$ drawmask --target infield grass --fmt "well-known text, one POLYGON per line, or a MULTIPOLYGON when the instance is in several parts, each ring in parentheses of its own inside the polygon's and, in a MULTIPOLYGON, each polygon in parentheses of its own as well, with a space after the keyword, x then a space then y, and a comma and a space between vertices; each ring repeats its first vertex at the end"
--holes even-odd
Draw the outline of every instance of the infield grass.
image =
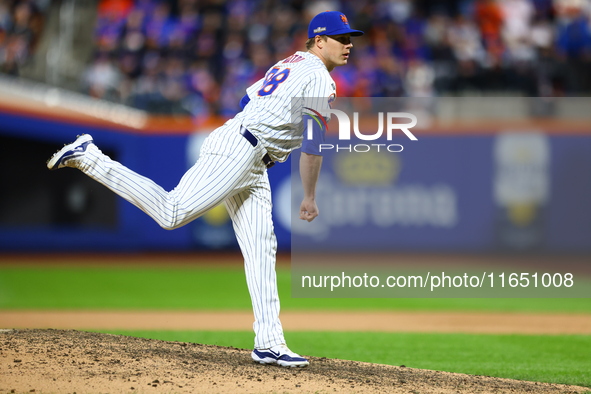
MULTIPOLYGON (((591 336, 577 335, 493 335, 459 334, 331 332, 294 332, 286 334, 290 347, 300 354, 384 364, 434 370, 543 382, 568 384, 591 387, 591 358, 588 353, 591 348, 591 336)), ((252 347, 253 333, 238 331, 221 332, 203 331, 135 331, 117 330, 108 333, 164 340, 229 346, 248 349, 252 347)))
MULTIPOLYGON (((186 310, 250 310, 251 306, 242 267, 205 268, 197 266, 185 267, 118 267, 109 265, 104 267, 80 267, 0 266, 0 309, 123 309, 186 310)), ((377 298, 369 299, 357 298, 323 299, 291 298, 289 270, 279 268, 278 281, 283 310, 390 310, 542 312, 591 313, 591 298, 556 299, 472 298, 377 298)))

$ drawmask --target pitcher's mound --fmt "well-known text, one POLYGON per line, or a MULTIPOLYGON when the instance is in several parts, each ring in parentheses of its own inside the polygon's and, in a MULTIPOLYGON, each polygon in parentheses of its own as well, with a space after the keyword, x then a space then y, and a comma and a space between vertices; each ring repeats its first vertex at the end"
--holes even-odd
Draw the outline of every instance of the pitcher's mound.
POLYGON ((358 362, 310 357, 310 367, 297 369, 255 364, 250 357, 250 350, 189 343, 172 342, 69 330, 0 330, 0 393, 235 393, 282 393, 286 392, 311 393, 502 393, 580 393, 590 390, 583 387, 547 384, 433 371, 358 362))

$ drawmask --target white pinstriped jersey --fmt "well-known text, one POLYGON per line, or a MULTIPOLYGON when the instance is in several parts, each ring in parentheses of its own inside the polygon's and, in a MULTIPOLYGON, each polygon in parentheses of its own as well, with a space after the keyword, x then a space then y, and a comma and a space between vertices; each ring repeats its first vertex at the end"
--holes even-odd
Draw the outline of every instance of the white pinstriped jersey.
POLYGON ((250 86, 247 90, 250 101, 245 107, 234 119, 241 121, 242 125, 258 138, 274 160, 281 162, 285 161, 291 152, 302 145, 304 125, 301 118, 301 109, 292 108, 292 102, 304 105, 304 101, 297 100, 298 98, 305 99, 305 106, 313 106, 315 110, 322 113, 336 96, 336 85, 323 62, 313 53, 298 51, 293 55, 277 63, 267 72, 265 77, 250 86))

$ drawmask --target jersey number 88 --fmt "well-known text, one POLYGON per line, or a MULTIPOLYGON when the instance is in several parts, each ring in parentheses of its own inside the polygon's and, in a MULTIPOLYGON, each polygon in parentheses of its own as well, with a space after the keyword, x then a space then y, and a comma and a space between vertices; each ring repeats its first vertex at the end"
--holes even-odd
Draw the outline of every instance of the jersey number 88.
POLYGON ((279 67, 275 67, 270 70, 265 79, 265 81, 262 87, 258 92, 258 96, 266 96, 272 94, 276 90, 278 86, 286 80, 291 70, 287 68, 279 72, 279 67))

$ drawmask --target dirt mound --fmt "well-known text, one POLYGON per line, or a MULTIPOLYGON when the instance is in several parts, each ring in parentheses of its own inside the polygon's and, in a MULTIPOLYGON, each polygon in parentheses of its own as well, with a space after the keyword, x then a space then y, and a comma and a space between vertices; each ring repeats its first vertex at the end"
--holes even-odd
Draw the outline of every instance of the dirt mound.
POLYGON ((177 342, 171 342, 70 330, 3 330, 0 334, 0 393, 147 393, 265 393, 302 392, 327 393, 331 392, 388 393, 582 393, 589 390, 582 387, 546 384, 423 370, 409 368, 312 357, 309 368, 292 369, 254 364, 250 358, 250 350, 177 342))

